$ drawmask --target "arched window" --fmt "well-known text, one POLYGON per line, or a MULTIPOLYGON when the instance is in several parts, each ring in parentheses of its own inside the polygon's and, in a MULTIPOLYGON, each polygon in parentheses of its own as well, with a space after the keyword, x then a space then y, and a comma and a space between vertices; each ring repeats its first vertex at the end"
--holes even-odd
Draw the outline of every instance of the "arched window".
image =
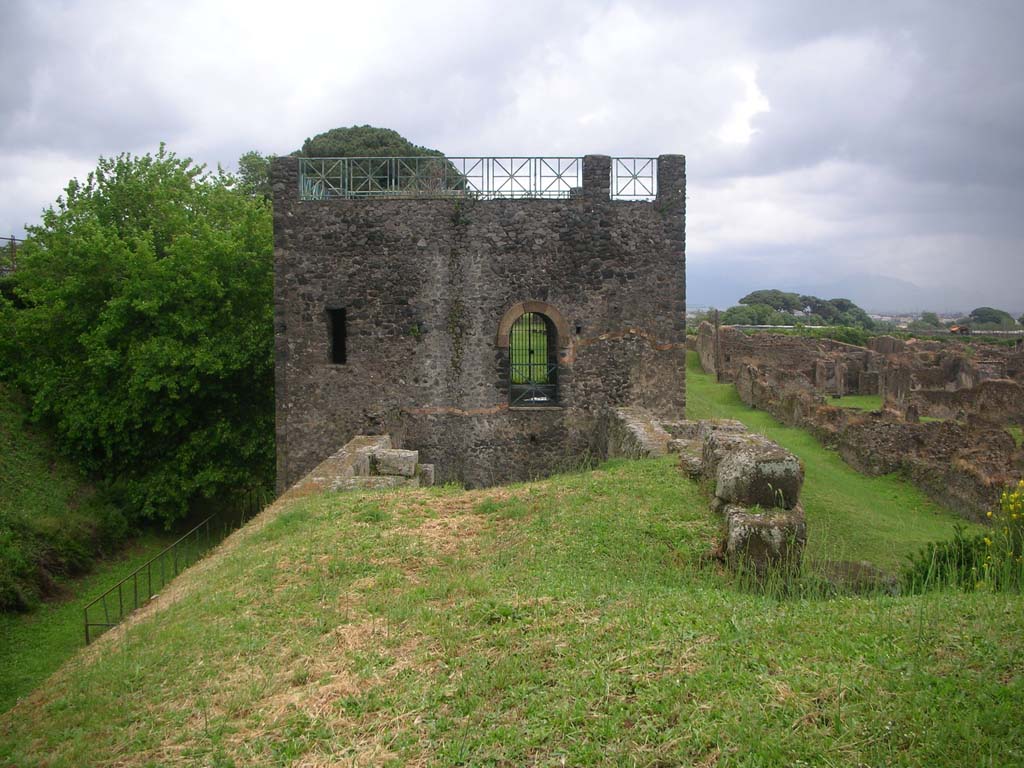
POLYGON ((545 406, 557 404, 558 341, 556 327, 550 318, 540 312, 525 312, 513 323, 509 332, 510 406, 545 406))

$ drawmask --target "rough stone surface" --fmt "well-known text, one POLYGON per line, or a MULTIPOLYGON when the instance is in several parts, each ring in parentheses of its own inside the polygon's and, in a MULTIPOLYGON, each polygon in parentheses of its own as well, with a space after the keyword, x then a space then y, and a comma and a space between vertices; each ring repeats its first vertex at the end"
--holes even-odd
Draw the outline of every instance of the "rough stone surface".
POLYGON ((738 372, 746 365, 758 366, 767 363, 792 376, 799 376, 814 384, 821 392, 831 395, 856 394, 878 394, 878 376, 861 376, 865 373, 876 373, 884 361, 883 356, 869 349, 828 339, 820 339, 771 333, 758 333, 748 334, 728 326, 719 327, 717 334, 712 324, 704 322, 698 329, 696 346, 705 372, 716 374, 721 381, 735 382, 738 372))
POLYGON ((773 567, 799 567, 807 536, 805 515, 800 505, 788 510, 769 510, 757 512, 738 506, 727 506, 724 510, 727 528, 725 552, 730 562, 751 568, 760 574, 773 567))
POLYGON ((337 481, 369 474, 369 455, 375 451, 391 448, 391 439, 388 435, 372 436, 359 435, 351 440, 322 462, 303 479, 304 486, 311 490, 318 488, 322 490, 330 487, 337 481))
POLYGON ((418 476, 420 486, 425 487, 433 486, 435 483, 435 469, 433 464, 420 464, 418 468, 418 476))
POLYGON ((723 457, 717 468, 716 497, 730 504, 768 508, 793 508, 798 502, 803 480, 803 467, 796 456, 774 443, 757 441, 751 444, 739 447, 723 457))
POLYGON ((670 433, 673 438, 685 440, 701 439, 700 429, 703 422, 696 420, 682 420, 680 421, 662 421, 662 427, 670 433))
POLYGON ((751 448, 761 444, 768 444, 767 439, 762 436, 743 431, 735 431, 731 429, 709 431, 703 439, 702 450, 702 457, 704 473, 710 478, 716 479, 719 465, 729 453, 745 448, 751 448))
POLYGON ((703 460, 702 455, 698 452, 690 450, 682 450, 679 452, 680 460, 680 468, 686 475, 692 479, 698 479, 703 473, 703 460))
POLYGON ((583 162, 583 191, 564 200, 378 199, 299 201, 298 158, 277 158, 272 165, 275 261, 275 349, 278 488, 290 485, 354 435, 388 432, 399 446, 420 450, 421 459, 436 466, 439 481, 459 480, 471 486, 535 477, 575 463, 592 448, 599 420, 607 407, 639 406, 661 419, 680 420, 685 407, 685 162, 679 155, 658 158, 658 199, 648 202, 612 201, 608 195, 609 157, 589 156, 583 162), (558 407, 525 409, 509 408, 509 358, 498 331, 511 312, 541 305, 558 327, 558 407), (346 310, 346 363, 331 364, 328 309, 346 310))
POLYGON ((416 473, 416 467, 418 463, 419 455, 418 451, 398 449, 383 449, 372 452, 370 473, 376 475, 392 475, 406 477, 413 477, 416 473))
POLYGON ((421 486, 417 477, 408 477, 392 475, 384 476, 361 476, 345 479, 340 479, 331 485, 329 490, 339 491, 359 489, 380 490, 409 487, 414 488, 421 486))
POLYGON ((647 458, 668 455, 671 436, 651 413, 642 408, 634 407, 612 409, 609 415, 608 436, 606 453, 608 457, 647 458))
MULTIPOLYGON (((901 471, 938 503, 972 520, 984 521, 986 512, 996 504, 1003 487, 1016 483, 1024 474, 1024 449, 1018 448, 1002 426, 1024 420, 1024 358, 1010 348, 974 343, 969 347, 939 342, 873 343, 871 366, 877 366, 884 406, 881 411, 867 412, 831 406, 813 380, 796 368, 796 358, 784 352, 773 358, 775 351, 795 349, 788 343, 779 348, 766 334, 763 348, 757 347, 756 337, 744 337, 741 360, 732 359, 730 371, 741 399, 750 406, 767 411, 784 423, 806 429, 827 445, 836 449, 846 462, 867 475, 901 471), (947 417, 945 421, 920 421, 916 416, 947 417)), ((705 449, 705 472, 714 472, 723 450, 735 446, 717 444, 725 439, 719 438, 705 449)), ((804 340, 811 360, 818 340, 804 340)), ((848 367, 856 355, 845 359, 848 367)))

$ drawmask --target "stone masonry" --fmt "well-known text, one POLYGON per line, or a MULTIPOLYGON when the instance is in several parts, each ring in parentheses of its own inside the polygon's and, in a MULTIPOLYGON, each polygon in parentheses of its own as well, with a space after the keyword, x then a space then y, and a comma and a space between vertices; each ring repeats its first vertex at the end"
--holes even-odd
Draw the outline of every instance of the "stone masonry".
POLYGON ((473 487, 547 474, 595 453, 595 439, 607 409, 637 406, 667 420, 682 419, 685 402, 685 160, 679 154, 658 157, 656 200, 639 202, 609 199, 610 157, 593 155, 583 158, 583 187, 566 199, 363 199, 299 200, 299 159, 278 157, 273 164, 275 255, 275 311, 278 485, 283 490, 355 436, 390 434, 396 446, 418 451, 421 460, 438 468, 438 481, 459 480, 473 487), (557 331, 558 407, 510 408, 508 334, 510 323, 526 311, 544 313, 557 331), (344 365, 330 362, 329 310, 344 310, 346 353, 344 365))

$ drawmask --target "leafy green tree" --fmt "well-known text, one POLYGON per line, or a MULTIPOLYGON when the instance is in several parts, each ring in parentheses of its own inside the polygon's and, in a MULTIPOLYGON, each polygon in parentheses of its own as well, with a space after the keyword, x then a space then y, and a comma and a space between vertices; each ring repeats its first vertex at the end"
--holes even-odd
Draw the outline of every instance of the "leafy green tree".
POLYGON ((920 318, 920 322, 929 327, 940 328, 942 327, 942 323, 937 314, 933 312, 923 312, 920 318))
MULTIPOLYGON (((393 130, 364 125, 332 129, 305 141, 301 149, 292 154, 301 157, 370 157, 444 157, 440 151, 414 144, 393 130)), ((419 190, 425 187, 449 190, 461 190, 465 188, 465 179, 452 163, 441 160, 428 163, 405 163, 400 166, 388 163, 362 162, 354 173, 359 177, 357 185, 369 181, 378 188, 419 190)))
POLYGON ((989 307, 979 307, 972 310, 969 317, 972 322, 980 325, 997 326, 1010 326, 1014 325, 1014 321, 1011 315, 1005 311, 989 307))
POLYGON ((739 300, 739 304, 748 305, 760 304, 769 306, 779 311, 793 312, 804 309, 804 305, 799 294, 781 291, 776 289, 765 289, 751 292, 739 300))
POLYGON ((819 316, 823 320, 825 324, 838 324, 839 310, 829 301, 810 295, 802 295, 800 298, 805 312, 819 316))
POLYGON ((301 148, 292 154, 303 157, 395 157, 444 156, 440 151, 414 144, 393 130, 365 125, 335 128, 306 139, 301 148))
POLYGON ((260 196, 268 200, 272 200, 272 193, 270 181, 270 163, 273 158, 273 155, 263 155, 256 151, 250 151, 243 154, 238 161, 238 171, 236 175, 236 187, 245 194, 255 197, 260 196))
POLYGON ((794 319, 792 316, 777 312, 774 308, 766 304, 754 304, 752 305, 737 305, 726 310, 721 316, 721 323, 732 325, 787 325, 792 323, 794 319))
POLYGON ((155 155, 102 158, 84 182, 72 180, 61 198, 45 212, 19 254, 16 293, 23 307, 4 311, 15 342, 4 350, 10 370, 30 397, 35 415, 52 423, 65 449, 87 469, 105 479, 121 500, 142 515, 172 520, 203 499, 225 499, 240 489, 271 483, 274 451, 273 435, 272 224, 267 201, 238 192, 233 176, 212 173, 161 148, 155 155))

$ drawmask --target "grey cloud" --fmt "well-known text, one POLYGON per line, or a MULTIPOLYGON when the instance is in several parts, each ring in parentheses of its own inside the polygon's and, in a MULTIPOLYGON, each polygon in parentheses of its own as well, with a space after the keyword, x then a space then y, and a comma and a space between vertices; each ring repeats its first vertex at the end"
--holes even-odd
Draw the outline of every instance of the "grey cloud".
POLYGON ((236 8, 213 2, 89 4, 0 0, 5 45, 0 47, 0 174, 0 230, 32 220, 75 172, 102 154, 152 151, 161 139, 181 155, 230 167, 243 151, 290 152, 308 136, 334 126, 367 122, 394 128, 415 141, 453 154, 686 152, 690 179, 691 301, 728 283, 721 265, 743 264, 746 277, 769 282, 775 277, 820 286, 846 280, 866 291, 880 279, 903 280, 936 299, 991 297, 987 303, 1013 303, 1023 281, 1024 136, 1024 4, 1013 2, 703 2, 435 3, 424 5, 393 2, 297 9, 254 5, 239 17, 236 8), (771 109, 752 116, 753 137, 747 145, 727 144, 716 138, 745 91, 733 69, 751 69, 771 109))

